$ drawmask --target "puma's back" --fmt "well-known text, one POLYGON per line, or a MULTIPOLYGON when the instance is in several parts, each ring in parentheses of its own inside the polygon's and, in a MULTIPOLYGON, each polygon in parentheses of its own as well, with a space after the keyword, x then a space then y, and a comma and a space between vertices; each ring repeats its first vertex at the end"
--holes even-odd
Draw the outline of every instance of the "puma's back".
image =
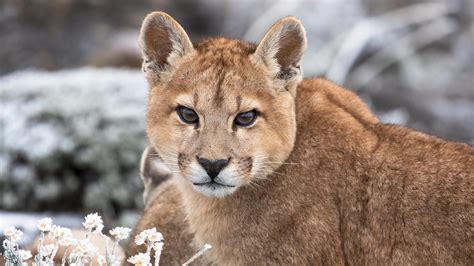
MULTIPOLYGON (((150 86, 147 121, 148 136, 154 156, 145 156, 145 160, 162 160, 172 177, 157 187, 146 187, 146 200, 151 196, 137 230, 155 226, 164 230, 166 242, 163 263, 181 263, 205 242, 214 246, 202 262, 221 265, 334 264, 472 264, 474 260, 474 149, 468 145, 446 141, 402 127, 380 123, 367 107, 355 94, 328 81, 317 79, 302 80, 301 58, 306 45, 305 32, 300 22, 293 17, 284 18, 273 26, 258 45, 224 38, 211 39, 199 44, 193 45, 182 28, 168 15, 159 12, 148 15, 143 25, 140 40, 144 58, 144 67, 150 86)), ((152 173, 144 170, 146 185, 157 186, 152 173)))
POLYGON ((305 173, 319 179, 326 177, 326 181, 318 182, 319 187, 312 191, 316 191, 329 184, 330 194, 334 195, 334 209, 338 210, 338 232, 341 239, 341 248, 346 262, 358 264, 459 264, 470 265, 474 260, 474 149, 469 145, 447 141, 396 125, 388 125, 375 121, 357 96, 330 82, 322 80, 308 80, 302 82, 298 89, 301 94, 297 103, 297 114, 303 116, 298 122, 301 135, 297 137, 296 149, 300 147, 302 155, 311 144, 315 150, 306 160, 313 161, 313 168, 305 173))

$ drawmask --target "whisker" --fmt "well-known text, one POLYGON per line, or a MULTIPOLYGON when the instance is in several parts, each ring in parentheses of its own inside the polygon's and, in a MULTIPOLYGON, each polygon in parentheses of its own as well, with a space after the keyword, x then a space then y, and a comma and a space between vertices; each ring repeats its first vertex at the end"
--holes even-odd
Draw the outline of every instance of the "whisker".
POLYGON ((258 163, 267 164, 276 164, 291 165, 302 165, 299 163, 293 163, 277 162, 272 162, 266 161, 264 162, 260 162, 258 163))
POLYGON ((257 189, 261 189, 265 190, 265 188, 261 185, 253 181, 250 181, 249 184, 252 188, 257 189))

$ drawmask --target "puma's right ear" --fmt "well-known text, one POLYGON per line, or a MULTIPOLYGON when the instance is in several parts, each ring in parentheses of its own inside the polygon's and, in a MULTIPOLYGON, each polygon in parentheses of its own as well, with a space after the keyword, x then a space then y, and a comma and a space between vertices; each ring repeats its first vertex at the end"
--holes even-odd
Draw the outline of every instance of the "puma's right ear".
POLYGON ((140 166, 140 173, 141 177, 144 187, 143 199, 145 204, 146 205, 152 201, 155 195, 156 188, 163 182, 171 177, 171 173, 168 167, 164 164, 162 160, 156 152, 152 147, 147 147, 142 154, 140 166))
POLYGON ((175 66, 176 60, 195 50, 188 36, 184 30, 172 17, 165 13, 161 12, 154 12, 146 16, 141 27, 139 42, 144 62, 143 63, 143 71, 147 72, 147 76, 154 79, 159 79, 161 74, 171 71, 175 66))
POLYGON ((273 77, 279 80, 284 80, 288 81, 295 78, 299 79, 302 75, 301 63, 303 55, 307 45, 306 34, 305 30, 301 23, 297 18, 289 16, 282 19, 275 23, 267 32, 259 44, 253 56, 256 61, 262 62, 269 71, 273 77))

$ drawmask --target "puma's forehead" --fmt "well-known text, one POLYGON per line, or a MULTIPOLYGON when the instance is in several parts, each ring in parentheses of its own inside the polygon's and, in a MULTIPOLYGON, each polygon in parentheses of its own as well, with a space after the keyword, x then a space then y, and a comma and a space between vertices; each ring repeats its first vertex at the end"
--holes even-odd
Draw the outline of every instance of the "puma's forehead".
POLYGON ((196 51, 201 54, 206 56, 210 56, 211 58, 215 56, 230 55, 236 55, 247 56, 254 53, 257 46, 254 44, 240 40, 231 39, 225 38, 212 38, 204 41, 200 43, 195 46, 196 51))
POLYGON ((255 45, 236 40, 221 38, 210 39, 198 44, 195 48, 197 52, 191 57, 180 65, 176 70, 173 77, 167 85, 167 91, 173 92, 176 104, 196 108, 209 108, 210 105, 218 108, 222 107, 232 112, 246 110, 263 108, 262 103, 271 101, 278 91, 268 90, 270 82, 262 72, 263 70, 254 64, 249 57, 255 50, 255 45))
MULTIPOLYGON (((250 95, 241 95, 237 93, 233 93, 232 95, 228 95, 222 99, 218 100, 216 105, 221 107, 225 106, 229 109, 237 111, 256 109, 261 109, 262 105, 258 98, 250 95)), ((205 94, 204 97, 200 96, 199 92, 195 90, 191 91, 193 92, 180 94, 176 98, 176 103, 179 105, 189 107, 198 108, 203 104, 207 106, 216 103, 216 99, 215 95, 210 94, 211 100, 209 101, 205 94)))

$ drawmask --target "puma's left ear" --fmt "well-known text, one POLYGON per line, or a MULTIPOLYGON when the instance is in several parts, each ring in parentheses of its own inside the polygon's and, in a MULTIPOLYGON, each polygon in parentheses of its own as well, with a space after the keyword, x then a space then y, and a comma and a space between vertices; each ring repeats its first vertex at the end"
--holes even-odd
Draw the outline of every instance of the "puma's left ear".
POLYGON ((160 80, 160 76, 173 70, 176 66, 178 59, 194 51, 193 45, 185 31, 172 17, 165 13, 161 12, 153 12, 146 17, 143 22, 140 33, 139 41, 141 50, 143 57, 143 69, 149 78, 160 80))
POLYGON ((273 25, 268 31, 258 46, 254 55, 254 60, 260 60, 268 69, 273 76, 278 79, 287 80, 297 77, 302 78, 302 71, 300 66, 304 52, 307 46, 306 33, 304 28, 299 20, 294 17, 285 17, 273 25))

